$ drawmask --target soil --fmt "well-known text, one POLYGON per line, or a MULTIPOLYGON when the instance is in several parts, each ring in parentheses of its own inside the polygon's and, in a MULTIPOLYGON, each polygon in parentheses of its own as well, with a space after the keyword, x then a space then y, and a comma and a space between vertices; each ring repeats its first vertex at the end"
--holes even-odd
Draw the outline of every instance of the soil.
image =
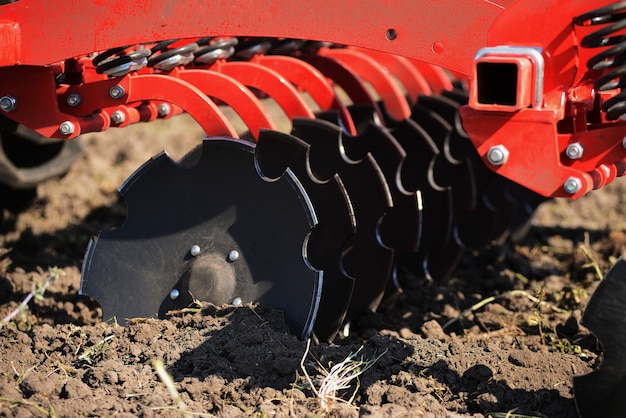
POLYGON ((549 201, 540 207, 528 236, 519 243, 508 243, 465 254, 453 278, 440 284, 403 274, 404 291, 393 304, 355 319, 348 334, 329 344, 308 345, 289 334, 280 312, 264 305, 216 306, 200 303, 173 315, 170 320, 134 319, 126 327, 102 319, 97 302, 79 294, 81 261, 89 238, 101 229, 110 229, 124 220, 125 207, 115 191, 125 178, 150 157, 166 147, 174 159, 183 155, 201 138, 200 130, 184 118, 175 123, 158 122, 81 137, 86 152, 64 178, 42 184, 33 207, 18 216, 5 212, 0 234, 0 319, 14 311, 33 289, 40 289, 30 304, 0 328, 0 416, 166 416, 267 417, 271 416, 390 417, 455 417, 506 416, 577 417, 572 378, 592 371, 602 358, 599 343, 581 324, 581 315, 600 278, 626 249, 626 218, 622 209, 625 183, 620 181, 577 201, 549 201), (348 357, 363 373, 346 388, 323 396, 318 390, 326 373, 348 357), (42 287, 50 277, 57 278, 46 288, 42 287))

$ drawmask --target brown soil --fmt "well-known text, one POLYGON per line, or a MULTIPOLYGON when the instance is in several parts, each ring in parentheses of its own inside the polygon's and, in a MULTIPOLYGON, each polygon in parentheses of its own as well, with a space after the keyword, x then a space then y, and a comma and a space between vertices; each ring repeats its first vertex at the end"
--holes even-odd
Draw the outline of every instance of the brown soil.
POLYGON ((411 417, 506 416, 507 411, 532 416, 577 417, 571 378, 592 371, 599 359, 598 343, 580 323, 581 315, 599 280, 592 261, 604 274, 626 247, 625 218, 621 209, 625 183, 617 183, 576 202, 563 201, 544 203, 527 238, 521 243, 504 245, 465 255, 455 275, 445 283, 429 283, 414 277, 404 277, 405 291, 392 306, 354 320, 350 335, 330 344, 313 345, 305 359, 305 369, 317 388, 325 371, 361 348, 355 359, 376 360, 362 375, 323 409, 300 367, 307 345, 289 334, 279 312, 264 306, 221 306, 200 305, 174 315, 171 320, 138 319, 123 327, 101 320, 97 303, 78 294, 81 262, 89 237, 122 221, 125 209, 116 192, 117 186, 144 161, 165 147, 175 158, 184 154, 201 137, 197 128, 183 119, 171 127, 161 122, 84 137, 85 154, 65 178, 42 185, 33 208, 17 217, 7 213, 1 226, 0 285, 0 319, 16 309, 31 290, 61 270, 63 274, 0 331, 0 416, 256 416, 366 416, 411 417), (173 392, 156 370, 161 359, 173 383, 173 392), (465 311, 491 295, 498 298, 473 311, 465 311), (529 295, 546 302, 537 304, 529 295))

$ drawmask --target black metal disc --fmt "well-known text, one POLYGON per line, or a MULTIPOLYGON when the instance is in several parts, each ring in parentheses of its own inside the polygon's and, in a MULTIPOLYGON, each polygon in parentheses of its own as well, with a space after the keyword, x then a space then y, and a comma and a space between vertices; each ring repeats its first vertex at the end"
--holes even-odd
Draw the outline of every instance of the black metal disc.
POLYGON ((261 178, 256 168, 254 144, 232 139, 215 138, 203 141, 202 151, 192 167, 179 166, 163 153, 150 160, 134 173, 119 190, 128 205, 128 217, 118 229, 102 233, 90 243, 83 266, 81 292, 95 297, 102 305, 105 318, 114 316, 123 324, 127 318, 156 316, 165 317, 168 311, 188 306, 194 299, 216 303, 248 302, 259 301, 283 310, 287 324, 299 338, 306 338, 312 330, 319 302, 322 285, 322 272, 312 269, 303 256, 303 246, 316 220, 306 193, 294 176, 289 171, 270 182, 261 178))
MULTIPOLYGON (((354 278, 348 275, 342 264, 342 256, 346 249, 347 242, 356 230, 353 208, 341 178, 336 174, 324 181, 315 178, 310 171, 309 155, 310 145, 295 136, 273 131, 261 130, 256 152, 257 164, 263 175, 271 179, 279 177, 283 172, 291 172, 306 191, 317 223, 308 237, 304 253, 307 260, 312 266, 324 272, 324 277, 320 302, 314 329, 315 335, 320 340, 331 341, 344 323, 354 288, 354 278)), ((286 228, 290 225, 285 222, 282 228, 286 228)), ((291 297, 287 292, 284 297, 291 297)))
POLYGON ((601 342, 603 349, 602 363, 598 369, 586 375, 574 377, 574 394, 579 413, 582 418, 601 417, 615 418, 624 416, 626 409, 626 355, 626 317, 624 313, 624 302, 626 298, 626 261, 620 258, 603 279, 589 301, 582 318, 582 322, 601 342))
POLYGON ((344 158, 354 161, 362 161, 367 154, 371 154, 382 171, 384 175, 392 197, 393 206, 387 213, 380 226, 381 239, 389 248, 413 250, 418 248, 421 229, 421 214, 420 195, 415 191, 409 191, 404 188, 401 179, 401 170, 407 155, 402 146, 387 129, 375 123, 377 115, 371 106, 350 106, 351 115, 358 113, 362 116, 355 118, 355 125, 360 126, 359 134, 354 137, 347 135, 342 136, 342 151, 344 158), (370 121, 366 123, 363 118, 369 113, 370 121))
POLYGON ((454 128, 440 115, 419 102, 413 107, 411 119, 416 122, 437 146, 439 153, 429 168, 428 177, 433 179, 434 183, 449 190, 451 194, 451 204, 452 228, 449 238, 443 245, 426 249, 428 255, 424 262, 424 269, 428 277, 438 280, 447 278, 454 270, 464 250, 463 244, 458 237, 458 230, 459 226, 475 208, 477 196, 477 186, 472 168, 471 161, 467 158, 459 160, 451 156, 451 144, 456 137, 454 128))
POLYGON ((309 160, 311 173, 319 179, 325 181, 335 175, 339 175, 352 204, 356 226, 356 230, 342 256, 342 263, 346 273, 356 280, 348 314, 359 313, 367 309, 375 310, 380 302, 392 272, 394 250, 382 244, 380 237, 380 225, 393 203, 390 191, 382 171, 372 156, 368 152, 361 161, 351 161, 342 157, 341 152, 343 143, 342 138, 347 135, 338 126, 326 121, 307 119, 295 119, 293 123, 293 134, 310 145, 309 160))

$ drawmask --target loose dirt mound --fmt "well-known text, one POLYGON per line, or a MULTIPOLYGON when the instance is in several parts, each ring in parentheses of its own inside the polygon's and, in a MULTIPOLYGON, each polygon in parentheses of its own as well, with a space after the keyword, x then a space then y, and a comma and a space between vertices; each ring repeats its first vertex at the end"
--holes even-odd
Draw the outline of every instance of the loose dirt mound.
POLYGON ((572 391, 572 377, 590 372, 599 362, 598 343, 580 323, 581 314, 601 275, 626 248, 622 202, 624 185, 619 183, 576 202, 550 202, 541 207, 534 225, 525 241, 466 254, 456 274, 447 283, 430 283, 406 273, 402 278, 405 291, 394 304, 355 320, 349 333, 332 344, 313 344, 305 357, 306 345, 289 334, 279 312, 264 306, 224 306, 198 305, 174 314, 171 320, 134 320, 124 328, 107 319, 103 320, 96 302, 78 295, 80 264, 90 235, 121 223, 126 207, 117 199, 116 188, 136 167, 164 147, 181 157, 201 134, 187 122, 170 127, 157 123, 84 138, 86 153, 65 178, 42 186, 35 207, 18 217, 6 213, 2 226, 0 266, 0 319, 13 312, 29 293, 52 277, 59 277, 0 329, 0 416, 244 416, 387 416, 391 417, 504 416, 509 412, 533 416, 568 417, 577 416, 572 391), (317 389, 326 372, 351 355, 363 373, 324 405, 311 387, 300 363, 317 389))

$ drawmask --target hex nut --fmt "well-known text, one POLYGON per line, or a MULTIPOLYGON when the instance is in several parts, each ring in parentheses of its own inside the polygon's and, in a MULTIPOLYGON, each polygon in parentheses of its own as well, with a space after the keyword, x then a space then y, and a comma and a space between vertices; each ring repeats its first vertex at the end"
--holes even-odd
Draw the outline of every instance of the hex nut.
POLYGON ((71 107, 75 107, 80 105, 82 101, 82 100, 81 96, 77 93, 73 93, 68 96, 66 100, 67 104, 71 107))
POLYGON ((69 136, 75 132, 75 125, 70 121, 65 121, 60 124, 59 129, 60 133, 63 135, 69 136))
POLYGON ((566 149, 566 154, 569 159, 574 160, 582 158, 582 157, 584 153, 584 148, 581 143, 576 142, 578 143, 573 143, 568 145, 566 149))
POLYGON ((574 194, 580 191, 583 187, 582 183, 580 179, 572 176, 566 179, 563 185, 564 190, 568 193, 570 194, 574 194))
POLYGON ((111 115, 111 121, 116 124, 118 125, 123 123, 124 122, 126 118, 125 114, 121 111, 119 110, 115 110, 111 115))
POLYGON ((0 109, 5 112, 8 113, 14 111, 17 107, 17 100, 12 96, 6 95, 1 98, 0 99, 0 109))
POLYGON ((121 86, 112 86, 110 90, 110 94, 111 98, 116 99, 118 99, 124 96, 125 91, 124 90, 121 86))
POLYGON ((491 147, 488 151, 487 156, 488 161, 493 165, 496 166, 504 165, 507 161, 509 157, 509 152, 507 148, 503 145, 496 145, 491 147))

